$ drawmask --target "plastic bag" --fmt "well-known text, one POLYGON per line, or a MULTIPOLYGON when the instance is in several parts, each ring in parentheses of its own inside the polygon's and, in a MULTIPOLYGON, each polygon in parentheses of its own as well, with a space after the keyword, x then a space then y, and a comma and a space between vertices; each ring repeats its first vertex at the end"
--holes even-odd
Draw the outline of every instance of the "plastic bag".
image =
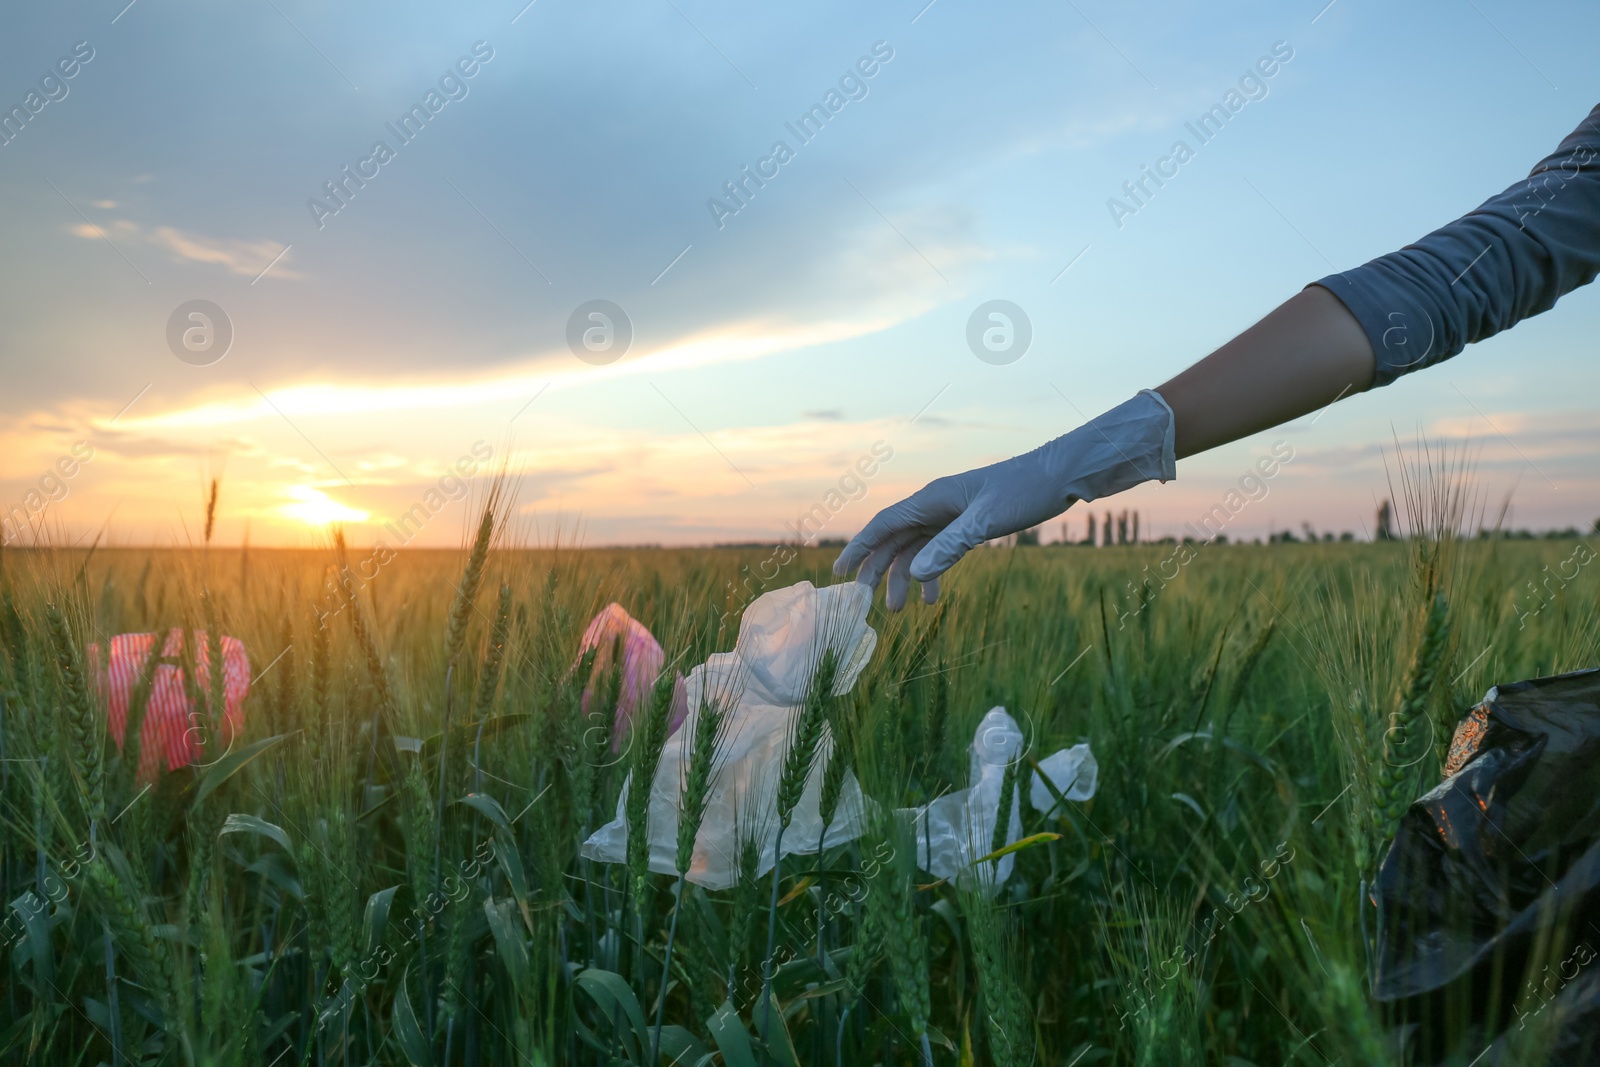
MULTIPOLYGON (((691 671, 684 683, 686 720, 667 740, 652 786, 647 820, 650 870, 674 875, 680 792, 703 699, 714 699, 729 710, 724 743, 714 770, 710 798, 686 878, 709 889, 725 889, 737 883, 740 843, 752 839, 759 849, 759 874, 771 870, 777 833, 776 792, 792 726, 825 649, 833 649, 841 666, 833 691, 839 696, 850 691, 876 646, 876 632, 864 621, 872 598, 871 588, 852 581, 820 589, 804 582, 760 596, 745 609, 734 651, 715 654, 691 671)), ((782 854, 807 853, 841 844, 859 836, 865 824, 864 800, 853 774, 847 774, 838 806, 824 836, 819 803, 822 777, 833 748, 832 734, 824 727, 819 753, 782 841, 782 854)), ((618 800, 617 817, 594 833, 583 845, 582 856, 614 864, 626 860, 627 827, 624 813, 631 777, 618 800)))
MULTIPOLYGON (((198 712, 190 700, 180 666, 175 662, 156 665, 140 734, 140 758, 137 775, 142 782, 152 780, 161 769, 170 770, 189 765, 203 749, 208 760, 218 759, 231 745, 243 727, 243 706, 252 676, 245 646, 234 637, 222 636, 224 707, 220 722, 206 711, 210 698, 208 638, 204 630, 194 634, 194 686, 203 706, 198 712)), ((95 667, 96 688, 108 704, 108 725, 120 750, 123 744, 129 708, 147 658, 157 640, 154 633, 116 635, 110 641, 108 662, 102 667, 99 643, 89 644, 86 656, 95 667)), ((168 631, 159 656, 178 660, 183 649, 185 631, 176 627, 168 631)))
MULTIPOLYGON (((1098 764, 1088 743, 1080 743, 1069 748, 1060 750, 1040 761, 1040 768, 1063 797, 1070 801, 1084 801, 1092 798, 1097 790, 1098 764)), ((1035 774, 1031 779, 1030 804, 1040 813, 1048 815, 1057 809, 1058 801, 1039 775, 1035 774)))
MULTIPOLYGON (((999 847, 993 841, 1006 767, 1022 754, 1024 739, 1020 728, 1003 707, 994 707, 981 720, 969 750, 969 787, 940 797, 920 807, 899 810, 899 815, 914 822, 917 838, 917 861, 920 868, 963 889, 978 887, 992 894, 1009 877, 1015 858, 1009 855, 978 868, 973 862, 999 847)), ((1021 836, 1020 790, 1015 790, 1004 844, 1010 844, 1021 836)))
MULTIPOLYGON (((578 661, 573 664, 575 670, 585 652, 592 648, 596 652, 590 677, 586 681, 581 700, 582 712, 587 715, 595 687, 611 668, 616 649, 620 646, 621 660, 621 684, 611 736, 613 752, 618 752, 638 710, 648 699, 651 688, 665 661, 664 651, 649 630, 614 601, 607 605, 590 621, 580 641, 578 661)), ((681 725, 686 708, 675 699, 668 732, 681 725)))
MULTIPOLYGON (((993 707, 979 723, 969 750, 969 786, 919 807, 899 810, 900 815, 914 822, 917 840, 917 861, 921 869, 965 889, 978 888, 992 896, 1009 877, 1015 862, 1011 854, 975 867, 978 859, 1021 838, 1021 791, 1016 786, 1004 843, 994 842, 994 832, 1007 765, 1023 757, 1024 739, 1021 729, 1002 706, 993 707)), ((1086 800, 1094 795, 1098 766, 1087 743, 1058 751, 1040 762, 1040 767, 1067 800, 1086 800)), ((1048 815, 1058 803, 1038 774, 1029 773, 1029 801, 1035 809, 1048 815)))
POLYGON ((1560 1011, 1553 1063, 1600 1063, 1600 967, 1590 963, 1600 948, 1600 698, 1600 669, 1494 687, 1457 725, 1443 782, 1409 806, 1380 868, 1374 889, 1378 918, 1374 995, 1392 1006, 1397 1023, 1418 1042, 1413 1063, 1433 1063, 1482 1055, 1480 1066, 1510 1062, 1506 1036, 1526 1023, 1526 1012, 1560 1011), (1546 966, 1538 974, 1525 973, 1536 942, 1547 939, 1546 966), (1451 1025, 1465 1003, 1473 1025, 1463 1033, 1451 1025), (1519 1007, 1512 1003, 1525 980, 1529 994, 1519 1007))

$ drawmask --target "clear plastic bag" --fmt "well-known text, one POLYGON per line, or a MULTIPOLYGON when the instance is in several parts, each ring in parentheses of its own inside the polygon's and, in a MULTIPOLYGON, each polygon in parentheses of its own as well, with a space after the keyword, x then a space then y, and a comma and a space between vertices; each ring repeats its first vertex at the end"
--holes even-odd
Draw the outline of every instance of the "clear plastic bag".
MULTIPOLYGON (((1070 801, 1084 801, 1093 797, 1097 788, 1098 765, 1089 744, 1085 742, 1058 751, 1040 761, 1040 768, 1063 797, 1070 801)), ((1035 773, 1032 777, 1029 797, 1030 803, 1040 813, 1050 815, 1060 804, 1039 775, 1035 773)))
MULTIPOLYGON (((1024 744, 1023 732, 1003 707, 992 708, 980 722, 969 750, 969 787, 940 797, 923 806, 899 810, 897 814, 915 824, 917 839, 917 861, 920 868, 963 889, 979 888, 991 894, 1009 877, 1015 858, 1009 855, 976 868, 975 861, 995 850, 994 832, 1007 765, 1021 756, 1024 744)), ((1006 834, 1006 845, 1021 837, 1020 805, 1014 792, 1006 834)))
MULTIPOLYGON (((963 889, 977 888, 993 896, 1008 878, 1015 864, 1011 855, 979 865, 976 861, 1022 837, 1020 788, 1015 787, 1004 843, 993 840, 1007 765, 1024 757, 1024 734, 1003 707, 994 707, 980 721, 970 748, 969 786, 919 807, 899 810, 901 816, 915 823, 918 867, 963 889)), ((1066 800, 1090 799, 1095 793, 1098 767, 1088 743, 1081 743, 1040 760, 1040 767, 1066 800)), ((1041 813, 1050 814, 1059 803, 1037 773, 1028 773, 1030 804, 1041 813)))

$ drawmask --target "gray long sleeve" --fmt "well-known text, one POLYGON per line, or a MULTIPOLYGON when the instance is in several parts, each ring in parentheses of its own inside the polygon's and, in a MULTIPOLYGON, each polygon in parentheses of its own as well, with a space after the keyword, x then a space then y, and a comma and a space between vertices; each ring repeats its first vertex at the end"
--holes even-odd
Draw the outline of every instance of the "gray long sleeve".
POLYGON ((1335 294, 1358 319, 1370 339, 1377 361, 1374 385, 1388 385, 1399 376, 1452 357, 1470 343, 1485 339, 1553 306, 1560 296, 1593 280, 1600 271, 1600 105, 1523 181, 1485 202, 1479 208, 1395 252, 1314 282, 1335 294))

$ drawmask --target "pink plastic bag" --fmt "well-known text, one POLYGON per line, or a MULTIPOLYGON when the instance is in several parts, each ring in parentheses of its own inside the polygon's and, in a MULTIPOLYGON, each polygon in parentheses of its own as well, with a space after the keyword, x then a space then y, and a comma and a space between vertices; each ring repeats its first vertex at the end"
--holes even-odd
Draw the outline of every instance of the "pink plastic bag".
MULTIPOLYGON (((579 660, 591 648, 596 650, 592 674, 586 683, 582 698, 582 711, 587 716, 594 689, 599 681, 612 667, 614 648, 620 643, 622 662, 622 678, 612 736, 612 751, 619 751, 638 709, 646 702, 665 661, 664 651, 647 628, 632 617, 616 602, 607 605, 591 620, 580 641, 579 660)), ((676 730, 687 713, 687 707, 682 701, 682 680, 680 676, 669 725, 669 733, 676 730)))
MULTIPOLYGON (((252 675, 246 650, 238 639, 222 636, 224 708, 220 718, 208 713, 210 694, 208 643, 205 631, 195 631, 195 687, 199 695, 199 707, 190 702, 179 665, 165 662, 156 667, 141 731, 138 779, 152 781, 161 770, 171 770, 191 764, 203 750, 208 762, 217 759, 230 748, 243 727, 243 705, 252 675)), ((132 697, 157 634, 120 634, 110 641, 109 662, 102 671, 99 644, 90 644, 87 653, 97 672, 98 689, 109 706, 108 723, 113 737, 121 749, 132 697)), ((177 659, 182 651, 185 631, 176 627, 167 633, 160 657, 177 659)))

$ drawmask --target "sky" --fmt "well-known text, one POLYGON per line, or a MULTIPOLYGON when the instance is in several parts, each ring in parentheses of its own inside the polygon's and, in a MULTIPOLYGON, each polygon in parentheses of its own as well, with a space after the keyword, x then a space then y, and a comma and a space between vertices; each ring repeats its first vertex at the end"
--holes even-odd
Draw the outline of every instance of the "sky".
MULTIPOLYGON (((1182 370, 1315 279, 1394 250, 1514 184, 1600 101, 1600 7, 1498 0, 1304 3, 911 2, 750 6, 713 0, 547 0, 425 5, 115 0, 18 7, 0 40, 0 108, 23 107, 0 149, 0 506, 61 538, 169 546, 199 540, 208 480, 219 479, 218 543, 313 545, 338 521, 355 544, 457 545, 492 474, 515 475, 517 523, 529 543, 694 544, 787 538, 815 503, 832 513, 818 537, 844 537, 927 480, 1023 452, 1182 370), (1246 76, 1269 68, 1225 127, 1136 208, 1123 190, 1246 76), (969 321, 994 299, 1019 307, 1032 337, 1019 359, 984 361, 968 343, 969 321), (861 456, 887 455, 859 486, 847 477, 861 456)), ((1236 539, 1310 526, 1367 536, 1398 460, 1419 439, 1472 458, 1475 494, 1490 517, 1509 499, 1513 526, 1586 528, 1598 515, 1600 286, 1444 364, 1178 465, 1178 477, 1093 506, 1139 510, 1145 535, 1180 534, 1276 447, 1294 456, 1227 531, 1236 539)), ((1068 537, 1083 536, 1080 507, 1064 516, 1068 537)))

